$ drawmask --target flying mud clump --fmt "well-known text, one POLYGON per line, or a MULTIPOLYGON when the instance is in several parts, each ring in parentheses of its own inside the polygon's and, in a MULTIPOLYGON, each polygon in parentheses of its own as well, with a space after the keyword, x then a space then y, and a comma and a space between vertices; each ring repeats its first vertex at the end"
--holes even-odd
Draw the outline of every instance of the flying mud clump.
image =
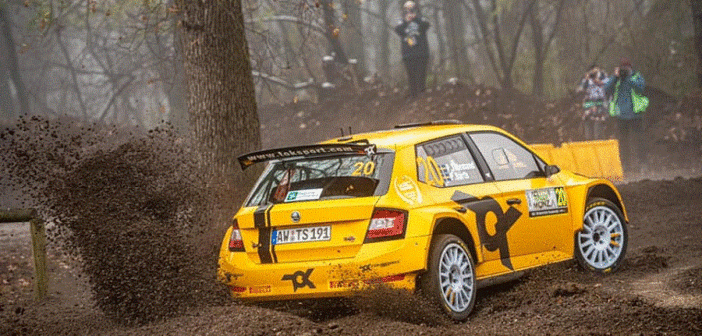
POLYGON ((4 170, 16 180, 9 182, 25 190, 24 203, 36 206, 50 223, 50 241, 80 260, 83 273, 88 276, 96 305, 108 316, 125 323, 143 323, 179 314, 184 310, 200 305, 221 303, 227 296, 214 279, 215 259, 211 242, 203 241, 203 236, 214 229, 212 203, 188 144, 167 128, 148 132, 95 125, 84 125, 73 121, 32 118, 13 128, 0 131, 0 146, 7 150, 3 156, 4 170))

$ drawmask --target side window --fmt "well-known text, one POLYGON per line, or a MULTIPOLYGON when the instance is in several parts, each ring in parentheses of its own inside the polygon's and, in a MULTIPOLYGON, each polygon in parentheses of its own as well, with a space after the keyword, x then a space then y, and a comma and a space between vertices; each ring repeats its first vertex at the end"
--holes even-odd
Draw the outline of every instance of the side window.
POLYGON ((485 159, 496 180, 504 180, 530 178, 544 176, 536 157, 529 151, 511 139, 503 135, 496 133, 473 133, 469 135, 485 159))
POLYGON ((483 178, 464 141, 460 136, 455 136, 421 144, 416 146, 416 158, 418 177, 418 181, 439 187, 447 187, 482 182, 483 178))

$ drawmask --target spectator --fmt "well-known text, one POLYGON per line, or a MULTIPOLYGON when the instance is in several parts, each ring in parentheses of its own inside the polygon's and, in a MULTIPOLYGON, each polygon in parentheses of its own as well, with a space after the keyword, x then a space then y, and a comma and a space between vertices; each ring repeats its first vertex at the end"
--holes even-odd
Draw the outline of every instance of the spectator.
POLYGON ((426 69, 428 64, 429 52, 427 37, 427 31, 431 25, 420 14, 417 4, 413 1, 405 1, 403 8, 403 19, 395 28, 396 33, 401 37, 401 48, 402 58, 405 65, 408 76, 409 88, 409 95, 414 98, 425 89, 426 73, 426 69))
POLYGON ((586 94, 584 98, 582 116, 584 134, 586 140, 595 140, 603 138, 604 121, 606 116, 607 106, 605 91, 605 86, 607 82, 607 74, 597 66, 593 66, 585 75, 578 88, 577 92, 585 91, 586 94))
POLYGON ((609 109, 609 114, 613 117, 617 118, 619 129, 620 152, 625 170, 631 171, 638 166, 642 172, 644 166, 639 166, 645 162, 645 156, 643 148, 643 125, 642 116, 647 107, 649 102, 647 97, 642 94, 645 87, 645 81, 642 75, 633 69, 630 61, 625 58, 621 59, 620 66, 614 69, 614 75, 610 77, 605 90, 607 93, 612 95, 612 100, 609 109))

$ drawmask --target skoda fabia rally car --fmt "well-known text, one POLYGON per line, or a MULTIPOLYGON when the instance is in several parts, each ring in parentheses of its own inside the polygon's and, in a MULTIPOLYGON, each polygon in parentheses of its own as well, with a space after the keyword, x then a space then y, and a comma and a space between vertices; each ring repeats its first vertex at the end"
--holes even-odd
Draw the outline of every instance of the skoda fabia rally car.
POLYGON ((520 140, 498 128, 444 121, 400 126, 393 130, 353 135, 329 140, 315 145, 268 150, 242 155, 239 160, 243 168, 265 161, 267 166, 226 233, 220 252, 218 275, 236 297, 245 300, 276 300, 348 296, 361 289, 378 284, 419 291, 438 304, 454 320, 465 320, 473 308, 478 287, 535 267, 576 258, 585 269, 605 273, 620 266, 627 247, 627 217, 620 195, 610 181, 584 177, 548 164, 520 140))

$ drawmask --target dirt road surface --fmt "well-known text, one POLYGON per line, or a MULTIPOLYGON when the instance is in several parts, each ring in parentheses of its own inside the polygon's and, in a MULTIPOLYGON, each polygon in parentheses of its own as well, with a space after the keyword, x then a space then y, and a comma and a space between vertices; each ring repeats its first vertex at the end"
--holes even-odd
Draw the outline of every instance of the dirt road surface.
POLYGON ((144 325, 123 325, 108 319, 92 304, 89 287, 74 266, 78 261, 50 252, 50 297, 38 305, 31 300, 31 256, 27 224, 13 224, 0 226, 0 282, 2 287, 0 301, 0 335, 77 334, 137 335, 196 334, 263 335, 460 335, 473 333, 503 335, 546 334, 571 335, 702 335, 702 193, 702 177, 659 181, 647 180, 619 185, 630 216, 629 230, 631 239, 624 266, 615 274, 599 276, 582 271, 574 263, 568 262, 533 271, 516 281, 484 289, 479 294, 474 312, 467 322, 458 324, 447 322, 415 298, 399 293, 379 292, 372 298, 366 297, 342 302, 304 303, 262 307, 232 303, 188 310, 180 316, 144 325))

